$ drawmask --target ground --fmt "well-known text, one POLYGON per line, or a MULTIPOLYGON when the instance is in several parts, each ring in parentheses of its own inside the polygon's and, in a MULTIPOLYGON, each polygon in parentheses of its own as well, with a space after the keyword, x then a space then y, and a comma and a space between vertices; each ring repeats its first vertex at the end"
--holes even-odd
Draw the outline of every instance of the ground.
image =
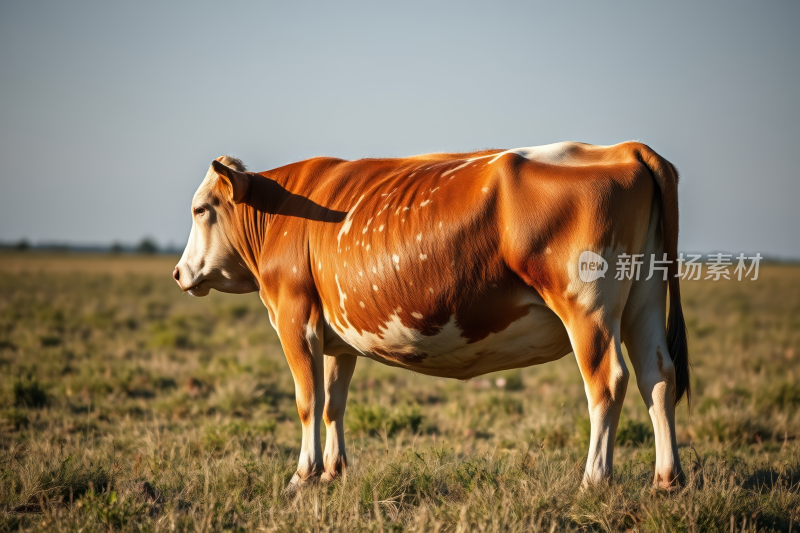
POLYGON ((601 530, 668 531, 799 530, 800 511, 800 266, 764 265, 757 281, 683 282, 693 372, 694 403, 691 412, 684 401, 678 411, 678 440, 687 481, 672 492, 651 489, 654 455, 650 422, 632 376, 620 425, 613 484, 579 490, 588 440, 588 415, 582 382, 573 355, 546 365, 485 376, 466 382, 430 378, 360 359, 352 384, 346 419, 349 468, 343 479, 290 494, 282 491, 295 469, 301 432, 294 402, 291 375, 265 309, 255 295, 238 296, 215 293, 201 299, 184 296, 170 277, 175 256, 0 254, 0 530, 211 530, 326 531, 331 530, 432 531, 601 530))

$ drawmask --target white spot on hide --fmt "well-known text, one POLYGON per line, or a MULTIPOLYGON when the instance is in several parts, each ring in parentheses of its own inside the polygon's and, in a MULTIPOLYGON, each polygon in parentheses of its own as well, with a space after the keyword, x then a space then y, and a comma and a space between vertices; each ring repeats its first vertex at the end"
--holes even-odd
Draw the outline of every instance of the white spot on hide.
POLYGON ((345 293, 341 290, 341 287, 338 278, 338 274, 335 275, 335 280, 340 299, 340 306, 343 311, 345 310, 344 301, 345 301, 347 297, 345 293))
POLYGON ((473 160, 467 160, 466 162, 450 170, 446 171, 442 173, 442 177, 446 176, 468 165, 473 160))
POLYGON ((360 202, 363 199, 364 195, 362 195, 353 207, 349 210, 341 229, 340 230, 337 237, 337 246, 340 245, 341 237, 349 232, 350 228, 352 224, 352 216, 357 206, 360 202))

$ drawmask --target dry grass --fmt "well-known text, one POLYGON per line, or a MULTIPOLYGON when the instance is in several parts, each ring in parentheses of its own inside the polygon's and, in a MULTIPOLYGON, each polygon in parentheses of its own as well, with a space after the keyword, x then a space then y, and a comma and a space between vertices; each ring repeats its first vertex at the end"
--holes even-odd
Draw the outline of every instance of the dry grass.
POLYGON ((563 530, 718 531, 745 530, 786 531, 800 528, 800 389, 800 267, 764 266, 757 282, 686 282, 683 289, 694 367, 695 408, 691 414, 683 404, 678 413, 679 444, 688 480, 680 490, 665 492, 651 489, 654 454, 649 418, 632 380, 621 423, 613 485, 579 491, 589 425, 583 388, 574 358, 466 382, 429 378, 360 360, 351 388, 347 440, 351 465, 344 479, 287 496, 282 490, 295 468, 300 438, 291 378, 277 338, 257 297, 220 295, 197 300, 181 295, 169 276, 175 258, 56 256, 21 254, 0 256, 0 530, 176 530, 258 529, 282 531, 374 530, 393 531, 559 531, 563 530))

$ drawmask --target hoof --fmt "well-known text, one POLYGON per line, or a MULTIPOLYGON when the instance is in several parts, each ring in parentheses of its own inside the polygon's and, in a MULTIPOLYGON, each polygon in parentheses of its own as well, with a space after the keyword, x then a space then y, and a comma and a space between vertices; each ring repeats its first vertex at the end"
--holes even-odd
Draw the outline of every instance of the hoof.
POLYGON ((324 472, 320 477, 320 481, 323 482, 330 482, 340 478, 342 473, 338 472, 334 472, 330 473, 328 472, 324 472))
POLYGON ((285 488, 283 493, 291 495, 303 488, 315 485, 319 483, 321 477, 319 474, 310 476, 308 478, 304 479, 300 477, 299 473, 296 472, 291 479, 285 488))
POLYGON ((653 484, 654 489, 669 491, 675 491, 679 489, 684 480, 684 477, 682 473, 671 473, 667 475, 656 475, 653 484))

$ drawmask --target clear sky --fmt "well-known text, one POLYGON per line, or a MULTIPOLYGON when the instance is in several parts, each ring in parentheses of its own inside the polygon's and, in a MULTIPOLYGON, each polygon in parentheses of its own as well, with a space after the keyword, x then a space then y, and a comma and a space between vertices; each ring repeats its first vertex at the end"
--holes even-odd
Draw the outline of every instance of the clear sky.
POLYGON ((137 242, 145 235, 183 248, 190 228, 190 199, 213 158, 226 153, 240 157, 257 172, 316 155, 353 158, 538 145, 567 140, 607 145, 633 139, 646 142, 681 170, 681 250, 755 252, 800 259, 800 178, 796 161, 800 145, 800 3, 795 1, 733 2, 457 2, 272 3, 262 2, 50 2, 5 0, 0 5, 0 240, 63 241, 75 243, 137 242))

